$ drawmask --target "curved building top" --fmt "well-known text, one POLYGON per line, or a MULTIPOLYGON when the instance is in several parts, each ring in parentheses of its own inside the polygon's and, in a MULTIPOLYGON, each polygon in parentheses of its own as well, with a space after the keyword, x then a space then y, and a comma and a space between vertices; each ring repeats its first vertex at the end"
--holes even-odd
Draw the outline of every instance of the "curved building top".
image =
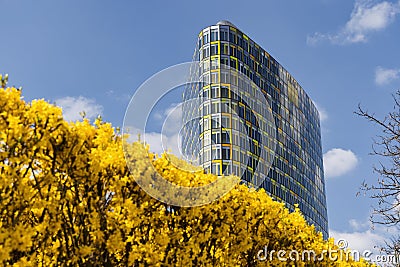
POLYGON ((229 21, 225 20, 223 20, 219 21, 216 25, 225 25, 237 28, 234 24, 229 21))
POLYGON ((311 100, 311 105, 315 112, 317 113, 318 117, 318 124, 320 119, 320 115, 318 110, 314 103, 306 92, 297 81, 297 80, 293 78, 289 71, 288 71, 271 55, 258 44, 253 40, 250 38, 242 31, 230 21, 228 20, 220 20, 214 25, 212 25, 203 29, 200 33, 201 35, 204 30, 205 30, 209 28, 212 28, 216 26, 224 26, 231 27, 242 33, 249 41, 249 43, 253 44, 264 52, 268 57, 272 59, 279 64, 280 70, 283 74, 283 75, 290 76, 290 77, 293 81, 293 82, 297 84, 300 90, 302 90, 305 95, 311 100))

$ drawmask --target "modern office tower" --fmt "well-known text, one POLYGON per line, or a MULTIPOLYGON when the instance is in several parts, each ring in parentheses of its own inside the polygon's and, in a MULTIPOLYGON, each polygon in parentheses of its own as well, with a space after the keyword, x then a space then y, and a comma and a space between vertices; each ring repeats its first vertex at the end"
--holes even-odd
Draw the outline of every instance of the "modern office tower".
POLYGON ((313 102, 296 80, 267 52, 230 22, 222 21, 204 29, 199 34, 194 56, 194 63, 191 76, 199 77, 200 82, 194 84, 195 79, 185 87, 183 111, 182 149, 185 155, 194 156, 193 162, 198 163, 207 171, 218 175, 225 174, 235 174, 242 178, 243 183, 262 187, 276 200, 285 202, 288 208, 292 211, 297 203, 307 221, 323 233, 324 237, 328 237, 328 228, 319 114, 313 102))

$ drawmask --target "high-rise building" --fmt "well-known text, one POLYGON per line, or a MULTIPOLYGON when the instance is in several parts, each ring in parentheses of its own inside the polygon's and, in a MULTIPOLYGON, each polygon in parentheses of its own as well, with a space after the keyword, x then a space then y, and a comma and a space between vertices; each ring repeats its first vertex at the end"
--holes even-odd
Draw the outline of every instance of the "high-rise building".
POLYGON ((267 52, 230 22, 222 21, 214 25, 203 29, 199 34, 194 56, 195 63, 192 72, 198 76, 201 82, 187 84, 184 94, 183 117, 184 122, 182 144, 183 154, 195 156, 193 160, 207 171, 218 175, 225 174, 234 174, 240 176, 245 183, 262 187, 276 200, 285 202, 289 209, 293 211, 297 203, 308 222, 313 225, 327 237, 328 228, 319 114, 313 102, 296 80, 267 52))

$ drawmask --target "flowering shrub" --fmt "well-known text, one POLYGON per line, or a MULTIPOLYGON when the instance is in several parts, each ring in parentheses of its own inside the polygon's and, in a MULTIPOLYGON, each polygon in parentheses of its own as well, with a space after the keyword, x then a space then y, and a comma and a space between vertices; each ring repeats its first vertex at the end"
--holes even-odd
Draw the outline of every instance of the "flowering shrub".
POLYGON ((27 266, 243 266, 333 266, 366 266, 366 262, 330 261, 327 257, 319 261, 281 261, 276 258, 259 261, 260 252, 267 244, 269 251, 314 250, 317 255, 327 249, 337 249, 332 239, 324 240, 321 233, 317 233, 313 226, 308 225, 298 209, 291 214, 283 204, 273 201, 264 190, 255 191, 239 184, 222 198, 208 205, 188 208, 167 206, 146 194, 134 181, 139 177, 153 174, 157 171, 174 183, 186 186, 196 186, 212 182, 216 177, 201 171, 185 172, 176 167, 186 163, 172 156, 148 154, 142 143, 136 142, 132 144, 134 168, 128 171, 122 148, 122 138, 109 123, 105 123, 98 119, 92 124, 87 120, 68 122, 63 119, 61 108, 39 99, 28 103, 21 99, 21 91, 14 88, 0 88, 0 262, 4 265, 27 266), (153 164, 154 168, 148 168, 149 162, 153 164))

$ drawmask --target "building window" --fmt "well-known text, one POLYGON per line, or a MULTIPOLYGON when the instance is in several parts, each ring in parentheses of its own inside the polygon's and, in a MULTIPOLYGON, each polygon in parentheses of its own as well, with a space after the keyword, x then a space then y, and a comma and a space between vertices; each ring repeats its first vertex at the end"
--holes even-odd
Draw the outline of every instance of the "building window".
POLYGON ((200 118, 199 124, 200 128, 199 126, 199 131, 200 133, 204 131, 203 128, 204 130, 203 126, 203 122, 200 118))
POLYGON ((211 33, 211 42, 219 40, 218 31, 216 30, 212 30, 211 33))
POLYGON ((222 143, 225 144, 230 144, 230 137, 228 132, 222 132, 222 143))
POLYGON ((236 57, 236 47, 232 46, 230 46, 230 56, 236 57))
POLYGON ((229 160, 230 158, 230 147, 222 147, 222 159, 225 160, 229 160))
POLYGON ((247 40, 243 39, 242 45, 243 43, 243 49, 246 51, 248 51, 248 44, 247 40))
POLYGON ((219 68, 219 61, 218 57, 215 57, 211 59, 211 69, 214 70, 219 68))
MULTIPOLYGON (((237 115, 237 113, 233 113, 236 115, 234 116, 232 116, 232 128, 236 130, 239 130, 239 119, 237 115)), ((236 108, 237 106, 238 105, 234 103, 232 103, 232 107, 235 104, 236 108)), ((237 112, 236 111, 236 110, 233 109, 233 111, 237 112)))
POLYGON ((224 43, 223 42, 221 50, 221 54, 225 55, 229 55, 229 45, 224 43))
POLYGON ((213 146, 212 149, 212 160, 221 159, 221 150, 219 146, 213 146))
POLYGON ((235 73, 231 73, 230 76, 230 80, 232 85, 237 86, 238 86, 238 77, 235 73))
POLYGON ((206 72, 210 70, 210 61, 211 60, 207 59, 203 61, 201 65, 203 70, 202 72, 204 72, 202 73, 206 72))
POLYGON ((224 98, 229 98, 229 89, 227 87, 223 86, 222 88, 221 86, 221 97, 224 98))
POLYGON ((219 73, 217 72, 212 72, 211 75, 211 83, 214 84, 219 83, 219 73))
MULTIPOLYGON (((234 132, 236 131, 232 132, 232 144, 235 145, 239 146, 240 145, 239 142, 239 137, 238 132, 234 132)), ((239 157, 237 157, 236 160, 239 160, 239 157)))
MULTIPOLYGON (((204 123, 203 121, 204 127, 204 131, 209 130, 210 129, 209 120, 208 118, 204 118, 204 123)), ((209 139, 209 136, 208 137, 209 139)))
POLYGON ((239 35, 237 36, 238 42, 238 46, 242 47, 242 42, 243 40, 241 36, 239 35))
POLYGON ((211 47, 211 56, 219 54, 218 53, 218 44, 212 44, 211 47))
POLYGON ((244 150, 240 150, 240 162, 245 163, 243 164, 247 164, 247 155, 246 155, 244 150))
POLYGON ((208 146, 212 144, 211 143, 210 132, 205 132, 203 136, 204 136, 204 146, 208 146))
POLYGON ((208 46, 204 46, 202 52, 203 50, 203 58, 206 58, 210 56, 210 47, 208 46))
POLYGON ((217 175, 221 175, 220 168, 220 164, 218 163, 212 163, 211 167, 211 171, 212 173, 217 175))
POLYGON ((226 66, 229 66, 229 57, 223 56, 222 55, 220 60, 221 64, 221 68, 226 69, 225 65, 226 66))
POLYGON ((207 85, 210 84, 210 74, 208 73, 204 74, 203 74, 201 78, 201 81, 205 84, 207 85))
POLYGON ((203 94, 202 95, 205 99, 203 100, 206 100, 210 98, 210 92, 209 88, 205 88, 207 89, 203 89, 203 94))
POLYGON ((213 132, 211 136, 212 143, 215 144, 221 144, 221 133, 219 132, 213 132))
POLYGON ((222 127, 223 128, 231 128, 230 125, 231 127, 230 121, 230 117, 226 115, 222 115, 221 121, 222 127))
MULTIPOLYGON (((230 101, 226 99, 223 99, 221 103, 221 112, 224 113, 228 113, 232 112, 230 110, 230 101)), ((230 123, 229 124, 230 126, 230 123)))
POLYGON ((203 44, 205 44, 209 43, 209 33, 207 32, 203 34, 203 44))
POLYGON ((219 87, 217 86, 212 86, 211 91, 211 98, 219 98, 220 96, 219 91, 219 87))
POLYGON ((232 174, 238 176, 240 175, 240 170, 239 172, 240 168, 237 164, 233 164, 233 170, 232 174))
POLYGON ((205 115, 210 114, 210 103, 206 103, 205 105, 204 103, 204 113, 205 115))
POLYGON ((234 32, 230 32, 229 35, 229 41, 232 43, 236 43, 236 34, 234 32))
POLYGON ((223 41, 228 41, 228 32, 223 30, 220 31, 220 37, 222 38, 219 38, 223 41))
POLYGON ((219 129, 221 127, 220 118, 219 116, 212 116, 211 121, 211 125, 212 129, 219 129))
POLYGON ((232 170, 231 165, 229 162, 224 162, 222 166, 222 173, 227 175, 230 174, 231 174, 231 168, 232 170))
POLYGON ((214 101, 216 102, 212 102, 211 107, 212 105, 211 109, 211 113, 219 113, 220 111, 220 102, 218 101, 214 101))
POLYGON ((220 73, 221 77, 221 83, 229 83, 229 78, 230 76, 228 71, 222 70, 221 71, 221 75, 220 73))

